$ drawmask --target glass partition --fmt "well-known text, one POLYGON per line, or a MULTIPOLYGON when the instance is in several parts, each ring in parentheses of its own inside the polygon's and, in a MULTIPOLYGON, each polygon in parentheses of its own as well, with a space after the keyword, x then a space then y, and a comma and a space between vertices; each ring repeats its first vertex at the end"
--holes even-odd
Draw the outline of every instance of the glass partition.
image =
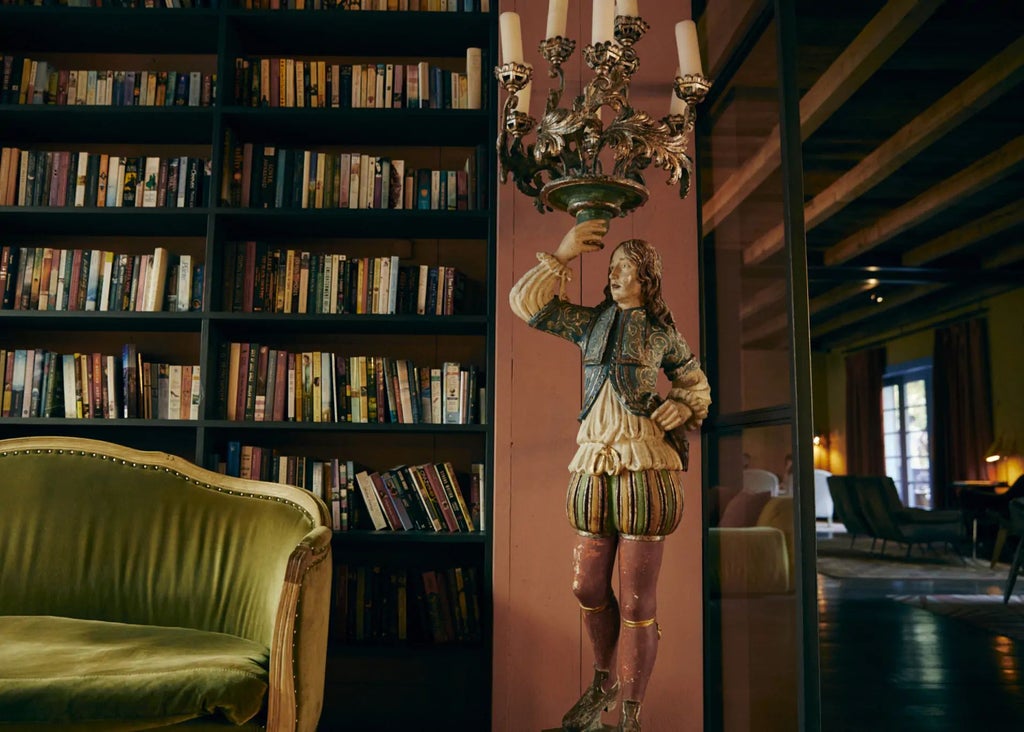
MULTIPOLYGON (((705 433, 708 455, 705 473, 709 491, 705 569, 708 600, 706 730, 801 730, 802 636, 799 507, 801 493, 814 490, 813 479, 801 484, 793 436, 797 419, 795 364, 791 315, 791 248, 786 239, 787 182, 784 176, 777 29, 769 4, 707 3, 708 59, 720 59, 714 88, 698 139, 698 166, 705 316, 705 350, 715 405, 705 433), (737 14, 730 21, 743 32, 716 35, 711 29, 727 25, 729 12, 737 14), (740 44, 739 48, 717 48, 716 43, 740 44)), ((804 452, 812 476, 810 443, 804 452)))

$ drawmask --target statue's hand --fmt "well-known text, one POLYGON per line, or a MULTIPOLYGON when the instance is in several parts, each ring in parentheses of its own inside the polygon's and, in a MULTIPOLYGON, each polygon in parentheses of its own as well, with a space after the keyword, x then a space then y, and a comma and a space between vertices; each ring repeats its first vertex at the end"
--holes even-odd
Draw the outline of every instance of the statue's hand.
POLYGON ((558 261, 564 264, 583 253, 599 250, 603 248, 602 238, 608 229, 608 220, 597 218, 578 223, 566 233, 553 255, 558 261))
POLYGON ((651 419, 664 431, 669 431, 684 425, 689 420, 692 415, 692 411, 686 405, 667 398, 651 415, 651 419))

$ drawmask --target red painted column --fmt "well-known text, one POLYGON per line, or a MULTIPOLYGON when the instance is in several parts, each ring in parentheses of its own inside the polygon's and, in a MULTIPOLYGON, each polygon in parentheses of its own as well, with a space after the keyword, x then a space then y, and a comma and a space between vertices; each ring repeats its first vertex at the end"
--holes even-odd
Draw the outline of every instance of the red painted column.
MULTIPOLYGON (((498 288, 494 506, 494 732, 522 732, 558 727, 561 717, 591 679, 593 661, 570 586, 573 533, 563 515, 568 463, 574 452, 582 385, 579 351, 572 344, 528 328, 507 307, 507 293, 516 280, 536 262, 536 251, 553 251, 573 220, 562 212, 542 214, 510 182, 499 189, 497 284, 498 288)), ((686 505, 682 525, 667 541, 658 595, 658 620, 664 634, 642 714, 645 732, 695 732, 703 728, 702 679, 701 473, 699 440, 691 441, 691 467, 685 479, 686 505)), ((576 259, 568 296, 575 301, 593 305, 601 299, 610 251, 620 240, 637 236, 653 242, 664 257, 664 295, 680 330, 696 352, 699 344, 696 220, 694 195, 680 201, 677 187, 666 185, 664 171, 650 168, 646 177, 652 198, 630 217, 612 221, 605 250, 576 259)), ((674 24, 689 14, 683 5, 648 2, 641 3, 640 13, 653 27, 636 47, 641 61, 631 87, 631 104, 657 118, 667 113, 676 60, 674 24)), ((532 115, 539 118, 549 85, 545 63, 535 48, 545 31, 547 3, 501 1, 500 10, 520 13, 526 60, 535 66, 532 115)), ((591 78, 580 51, 590 41, 591 2, 570 3, 567 34, 577 40, 577 49, 566 66, 566 103, 579 92, 581 75, 591 78)))

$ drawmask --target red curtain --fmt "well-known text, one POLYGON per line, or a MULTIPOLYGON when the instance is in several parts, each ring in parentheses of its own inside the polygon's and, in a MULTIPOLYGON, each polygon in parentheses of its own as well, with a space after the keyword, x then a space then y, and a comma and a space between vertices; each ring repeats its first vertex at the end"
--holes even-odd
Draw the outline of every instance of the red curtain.
POLYGON ((849 475, 886 476, 884 453, 882 412, 882 384, 886 360, 885 348, 876 348, 853 353, 846 357, 846 427, 847 471, 849 475))
POLYGON ((953 503, 952 482, 958 480, 983 480, 988 478, 985 460, 985 454, 993 439, 988 332, 985 317, 952 324, 935 330, 933 369, 932 486, 936 508, 946 507, 953 503))

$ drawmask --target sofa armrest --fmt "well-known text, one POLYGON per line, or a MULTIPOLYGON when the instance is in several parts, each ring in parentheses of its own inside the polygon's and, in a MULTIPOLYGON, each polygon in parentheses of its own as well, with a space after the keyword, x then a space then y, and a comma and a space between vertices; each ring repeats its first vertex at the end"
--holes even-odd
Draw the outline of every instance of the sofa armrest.
POLYGON ((314 732, 322 710, 330 605, 331 567, 331 529, 321 526, 309 532, 291 553, 279 601, 270 656, 267 729, 271 732, 314 732))
POLYGON ((759 527, 727 528, 710 528, 708 538, 708 562, 710 590, 713 596, 737 596, 787 593, 792 589, 789 568, 790 563, 784 533, 776 527, 759 527))

